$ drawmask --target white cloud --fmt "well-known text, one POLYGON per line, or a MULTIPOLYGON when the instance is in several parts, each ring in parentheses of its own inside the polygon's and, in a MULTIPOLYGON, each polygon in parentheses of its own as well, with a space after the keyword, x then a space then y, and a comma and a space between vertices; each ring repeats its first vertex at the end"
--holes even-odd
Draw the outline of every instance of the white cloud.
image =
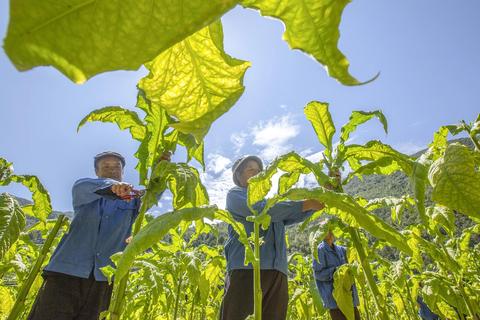
POLYGON ((215 174, 218 174, 222 172, 231 164, 231 160, 219 154, 209 154, 207 160, 207 168, 206 166, 207 171, 212 172, 215 174))
POLYGON ((300 131, 300 127, 294 123, 292 116, 289 114, 281 117, 276 117, 266 122, 260 122, 252 128, 253 144, 261 147, 260 153, 263 158, 267 160, 271 160, 277 156, 289 151, 293 146, 287 142, 297 136, 300 131))
POLYGON ((230 140, 233 144, 235 148, 235 153, 238 154, 245 144, 247 137, 248 137, 247 133, 243 132, 235 133, 234 133, 230 136, 230 140))

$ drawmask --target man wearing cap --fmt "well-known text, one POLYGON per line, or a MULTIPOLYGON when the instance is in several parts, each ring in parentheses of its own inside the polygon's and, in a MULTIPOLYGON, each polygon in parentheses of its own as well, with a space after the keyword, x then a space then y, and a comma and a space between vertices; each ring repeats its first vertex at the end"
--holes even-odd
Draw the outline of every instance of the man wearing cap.
MULTIPOLYGON (((271 224, 266 231, 260 230, 263 241, 260 249, 261 275, 261 287, 263 292, 262 307, 262 320, 277 320, 286 319, 288 300, 287 260, 285 234, 285 226, 301 222, 314 212, 324 208, 323 204, 313 200, 305 200, 303 201, 288 201, 277 204, 268 211, 271 217, 271 224)), ((227 261, 227 276, 221 314, 221 320, 242 320, 253 313, 253 269, 251 264, 244 266, 245 250, 243 244, 239 241, 236 232, 229 226, 229 237, 225 245, 225 253, 227 261)), ((235 219, 243 224, 248 235, 253 232, 253 223, 246 221, 247 217, 253 215, 247 205, 247 189, 248 179, 254 176, 263 170, 263 164, 261 159, 255 156, 246 156, 237 160, 232 167, 233 179, 236 186, 229 190, 226 201, 226 209, 232 214, 235 219)), ((254 209, 260 212, 265 205, 265 200, 254 205, 254 209)))
MULTIPOLYGON (((125 158, 118 153, 109 151, 98 154, 94 159, 94 167, 97 178, 84 178, 75 182, 72 191, 74 214, 69 231, 64 235, 43 272, 44 281, 28 318, 34 320, 98 319, 100 313, 108 308, 112 292, 112 287, 99 269, 112 263, 110 259, 111 255, 124 249, 126 245, 126 239, 130 236, 132 225, 139 211, 140 202, 138 198, 131 198, 134 186, 122 181, 125 164, 125 158)), ((164 153, 160 159, 170 161, 170 153, 164 153)))

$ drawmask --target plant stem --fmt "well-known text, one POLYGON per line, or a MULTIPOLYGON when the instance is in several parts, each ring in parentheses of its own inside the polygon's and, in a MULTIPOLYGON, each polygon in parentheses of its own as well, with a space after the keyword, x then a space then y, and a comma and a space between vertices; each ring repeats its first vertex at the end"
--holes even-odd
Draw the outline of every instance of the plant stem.
POLYGON ((22 313, 26 298, 34 281, 39 273, 45 259, 49 252, 51 246, 59 230, 65 221, 65 215, 60 215, 57 219, 54 226, 48 235, 43 245, 39 255, 35 263, 29 273, 26 280, 22 286, 17 297, 14 305, 7 320, 13 320, 18 319, 20 314, 22 313))
MULTIPOLYGON (((129 271, 120 281, 117 288, 114 287, 114 291, 112 297, 109 308, 110 319, 115 320, 121 319, 120 318, 122 311, 123 302, 129 276, 129 271)), ((138 216, 135 221, 134 227, 132 233, 132 237, 136 235, 140 229, 146 212, 147 211, 146 202, 142 201, 138 216)))
POLYGON ((384 302, 374 279, 372 271, 369 263, 360 241, 360 237, 357 229, 349 226, 348 230, 351 236, 352 241, 359 256, 365 276, 367 280, 367 283, 372 293, 372 296, 376 305, 376 306, 380 313, 380 319, 388 319, 387 314, 384 308, 384 302))
POLYGON ((261 287, 260 264, 260 246, 259 233, 260 225, 255 220, 254 225, 254 262, 253 266, 254 272, 254 312, 255 320, 261 320, 262 316, 262 296, 263 296, 261 287))
POLYGON ((174 311, 173 320, 175 320, 177 319, 178 309, 180 297, 180 293, 183 280, 183 275, 181 275, 178 282, 176 294, 175 300, 175 304, 174 311))

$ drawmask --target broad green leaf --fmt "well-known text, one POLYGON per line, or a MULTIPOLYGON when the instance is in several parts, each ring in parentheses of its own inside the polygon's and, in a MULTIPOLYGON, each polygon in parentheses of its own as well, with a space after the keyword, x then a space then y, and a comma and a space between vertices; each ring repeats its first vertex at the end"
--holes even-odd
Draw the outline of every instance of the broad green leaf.
POLYGON ((187 162, 188 162, 193 158, 197 160, 202 166, 203 170, 205 170, 204 151, 204 144, 203 140, 199 145, 196 141, 193 135, 180 132, 178 136, 178 143, 183 146, 187 149, 187 162))
POLYGON ((32 210, 34 216, 43 222, 46 222, 47 217, 49 216, 52 211, 50 196, 48 192, 37 177, 32 175, 13 175, 11 178, 12 181, 23 184, 26 188, 27 187, 32 194, 33 205, 32 210))
POLYGON ((298 49, 313 57, 320 63, 324 65, 329 75, 345 85, 358 85, 362 83, 349 74, 349 61, 338 48, 338 41, 340 36, 339 27, 343 10, 350 1, 345 0, 243 0, 240 3, 245 7, 258 9, 262 15, 279 19, 285 24, 285 31, 283 37, 292 49, 298 49))
POLYGON ((432 195, 432 199, 439 204, 446 206, 459 212, 476 218, 480 218, 480 173, 475 166, 475 159, 472 152, 466 147, 457 143, 453 143, 448 146, 444 156, 438 159, 430 168, 428 175, 430 182, 433 187, 432 195))
POLYGON ((425 209, 425 197, 426 187, 428 180, 428 171, 426 167, 418 161, 416 161, 413 166, 413 170, 412 174, 410 178, 411 184, 413 186, 417 208, 422 223, 426 226, 428 225, 428 220, 426 216, 425 209))
POLYGON ((198 142, 202 140, 215 120, 230 109, 244 92, 243 77, 250 63, 230 57, 223 50, 223 33, 221 23, 215 22, 175 45, 146 65, 150 73, 138 83, 140 89, 144 91, 147 99, 153 103, 161 105, 168 114, 176 118, 178 122, 170 125, 184 133, 189 133, 194 135, 198 142))
POLYGON ((279 179, 278 186, 278 194, 282 194, 288 191, 293 185, 297 183, 300 177, 301 173, 301 172, 297 171, 293 171, 293 172, 283 174, 279 179))
POLYGON ((135 155, 139 161, 136 168, 139 172, 140 180, 140 184, 145 185, 147 184, 147 177, 149 168, 152 168, 159 160, 162 152, 171 150, 166 150, 165 145, 164 136, 170 122, 170 119, 163 108, 160 105, 152 103, 145 97, 144 93, 140 90, 137 97, 137 107, 144 111, 146 114, 145 119, 147 131, 145 136, 140 145, 135 155))
MULTIPOLYGON (((397 170, 403 170, 408 176, 412 175, 414 163, 408 156, 397 151, 390 146, 376 140, 373 140, 364 145, 351 145, 345 146, 343 152, 344 159, 348 161, 352 169, 353 170, 357 170, 362 166, 361 161, 378 161, 383 158, 390 158, 395 161, 390 162, 388 166, 394 165, 398 165, 397 170)), ((390 172, 393 168, 389 168, 390 172)))
POLYGON ((314 129, 321 144, 326 148, 326 152, 331 154, 332 150, 332 139, 335 132, 335 127, 333 122, 329 111, 329 107, 328 103, 324 103, 316 101, 311 101, 313 102, 308 103, 304 110, 306 117, 311 123, 314 129))
POLYGON ((26 225, 25 216, 19 204, 13 197, 6 193, 2 193, 0 196, 0 261, 2 260, 5 254, 9 249, 12 245, 19 237, 20 233, 26 225))
POLYGON ((196 169, 184 163, 174 163, 162 161, 153 168, 152 174, 147 188, 147 192, 142 200, 146 202, 146 207, 148 208, 157 203, 157 197, 168 187, 173 194, 172 205, 174 209, 180 209, 190 207, 199 207, 208 203, 208 194, 204 187, 201 183, 198 172, 196 169))
POLYGON ((77 128, 77 132, 86 122, 91 122, 96 121, 105 122, 116 123, 118 127, 122 130, 128 129, 132 137, 137 140, 141 141, 145 138, 146 130, 144 123, 141 121, 136 112, 116 106, 111 106, 95 110, 91 112, 81 120, 77 128))
POLYGON ((0 319, 6 319, 10 312, 15 302, 13 293, 7 288, 9 287, 0 286, 0 301, 2 301, 2 303, 0 303, 0 319))
POLYGON ((135 0, 113 1, 81 1, 77 0, 45 1, 38 2, 34 0, 16 1, 11 0, 10 5, 10 20, 7 35, 4 44, 5 51, 18 70, 25 71, 37 66, 52 65, 76 83, 82 83, 96 74, 113 70, 136 70, 144 63, 151 60, 168 48, 216 20, 237 4, 238 0, 225 0, 155 1, 135 0))
POLYGON ((350 116, 349 121, 341 129, 340 143, 345 143, 349 138, 350 134, 355 131, 358 126, 368 121, 374 117, 377 117, 380 122, 382 123, 385 133, 388 133, 388 126, 387 121, 384 115, 380 110, 368 112, 362 111, 353 111, 350 116))
POLYGON ((325 211, 336 216, 349 226, 354 227, 361 227, 377 238, 383 240, 409 255, 413 252, 406 242, 406 238, 392 227, 357 203, 352 197, 346 194, 333 192, 324 188, 308 189, 297 188, 299 189, 292 189, 282 196, 276 196, 275 201, 314 199, 327 205, 325 211))
MULTIPOLYGON (((308 160, 300 156, 293 151, 276 158, 270 164, 264 171, 249 179, 248 186, 248 202, 250 206, 264 199, 272 188, 272 177, 280 170, 288 174, 296 172, 305 174, 313 172, 319 184, 326 184, 330 179, 321 170, 321 166, 314 164, 308 160)), ((279 188, 282 190, 287 187, 284 181, 279 181, 279 188)))
POLYGON ((352 291, 352 287, 354 283, 354 278, 352 270, 350 265, 345 264, 337 268, 333 276, 334 280, 333 288, 333 296, 339 308, 348 320, 355 320, 354 312, 353 297, 352 291))

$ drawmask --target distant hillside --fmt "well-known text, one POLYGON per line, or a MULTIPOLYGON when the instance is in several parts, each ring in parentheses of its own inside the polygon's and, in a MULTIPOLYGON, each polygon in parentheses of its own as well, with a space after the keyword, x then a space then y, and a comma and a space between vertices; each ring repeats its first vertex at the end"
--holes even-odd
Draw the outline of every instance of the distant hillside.
MULTIPOLYGON (((69 218, 71 221, 73 218, 73 212, 69 211, 64 212, 58 211, 52 211, 52 212, 48 217, 48 219, 56 219, 59 215, 63 214, 69 218)), ((33 225, 39 221, 35 218, 27 215, 26 218, 26 229, 30 228, 33 225)), ((34 203, 30 200, 23 198, 15 196, 15 198, 21 206, 30 205, 34 203)))

